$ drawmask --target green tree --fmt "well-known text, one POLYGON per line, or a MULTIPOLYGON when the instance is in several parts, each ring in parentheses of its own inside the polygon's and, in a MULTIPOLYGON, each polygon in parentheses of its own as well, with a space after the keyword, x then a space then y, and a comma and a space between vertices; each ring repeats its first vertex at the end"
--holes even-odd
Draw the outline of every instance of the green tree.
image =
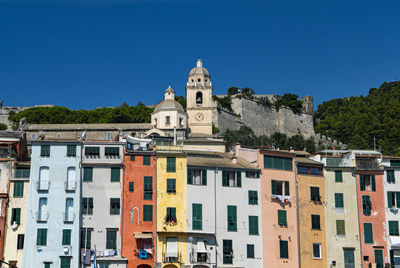
POLYGON ((227 94, 230 96, 236 94, 240 93, 239 92, 239 88, 237 87, 229 87, 227 90, 227 94))
POLYGON ((186 98, 183 96, 176 96, 175 94, 175 100, 180 103, 185 110, 186 110, 186 98))
POLYGON ((8 128, 6 124, 2 123, 0 123, 0 130, 5 131, 3 130, 7 130, 7 128, 8 128))
POLYGON ((245 87, 241 89, 241 94, 251 99, 253 98, 255 94, 254 90, 248 87, 245 87))

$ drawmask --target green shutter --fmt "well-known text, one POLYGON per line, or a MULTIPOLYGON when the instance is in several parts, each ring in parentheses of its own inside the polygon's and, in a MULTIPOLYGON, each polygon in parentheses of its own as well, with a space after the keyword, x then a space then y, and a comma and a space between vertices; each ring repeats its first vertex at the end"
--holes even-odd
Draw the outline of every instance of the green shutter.
POLYGON ((345 235, 345 221, 343 220, 336 220, 336 231, 337 235, 345 235))
POLYGON ((283 169, 286 170, 290 170, 294 169, 292 167, 292 159, 290 158, 283 158, 283 169))
POLYGON ((228 171, 224 170, 222 172, 222 186, 228 186, 228 181, 227 172, 228 171))
POLYGON ((360 189, 361 191, 365 191, 365 176, 364 174, 360 174, 360 189))
POLYGON ((289 258, 288 249, 288 241, 281 240, 279 241, 280 249, 280 258, 288 259, 289 258))
POLYGON ((111 182, 120 182, 120 167, 111 167, 111 182))
POLYGON ((62 256, 61 258, 60 256, 61 263, 60 268, 70 268, 71 257, 62 256))
POLYGON ((399 236, 399 232, 398 221, 389 221, 389 235, 395 236, 399 236))
POLYGON ((167 193, 175 193, 176 191, 176 180, 174 179, 167 179, 167 193))
POLYGON ((387 198, 388 208, 389 208, 393 207, 393 198, 392 198, 393 196, 391 191, 388 191, 387 194, 387 198))
POLYGON ((247 244, 247 258, 255 258, 254 248, 254 244, 247 244))
POLYGON ((371 175, 372 189, 372 191, 376 191, 376 188, 375 175, 371 175))
POLYGON ((242 183, 241 182, 241 171, 237 171, 236 174, 237 178, 237 182, 236 186, 239 187, 241 187, 242 183))
POLYGON ((144 155, 143 158, 143 166, 150 166, 150 156, 144 155))
POLYGON ((47 229, 37 229, 37 245, 45 246, 47 243, 47 229))
POLYGON ((67 145, 67 156, 76 156, 76 145, 67 145))
POLYGON ((106 239, 106 249, 116 249, 116 237, 117 231, 115 230, 107 230, 106 239))
POLYGON ((144 179, 144 200, 152 200, 153 190, 152 181, 152 177, 150 176, 145 176, 144 179))
POLYGON ((371 215, 371 209, 369 196, 362 196, 362 202, 363 210, 363 214, 368 216, 371 215))
POLYGON ((17 224, 20 224, 21 208, 16 208, 16 215, 15 220, 17 224))
POLYGON ((371 243, 372 245, 373 241, 373 227, 372 223, 365 223, 363 224, 364 228, 364 242, 367 243, 371 243))
POLYGON ((64 231, 63 229, 62 244, 63 245, 70 245, 71 243, 71 230, 69 229, 65 229, 64 231))
POLYGON ((321 229, 320 224, 320 216, 318 215, 311 215, 312 227, 312 229, 315 229, 320 230, 321 229))
POLYGON ((143 221, 152 221, 153 215, 153 206, 151 205, 143 205, 143 221))
POLYGON ((223 264, 232 264, 233 262, 233 255, 232 244, 232 240, 223 240, 223 264))
POLYGON ((399 208, 400 208, 400 192, 396 192, 395 195, 396 193, 396 207, 399 208))
POLYGON ((14 183, 14 187, 13 192, 14 190, 13 197, 23 197, 24 183, 23 181, 15 181, 14 183))
POLYGON ((129 192, 134 192, 134 182, 129 182, 129 192))
POLYGON ((343 193, 335 193, 335 208, 344 208, 343 193))
POLYGON ((395 175, 394 170, 387 170, 387 182, 390 183, 395 183, 395 175))
POLYGON ((286 228, 287 224, 287 214, 286 210, 278 210, 278 225, 281 226, 285 226, 286 228))
POLYGON ((49 157, 50 155, 50 145, 41 145, 41 157, 49 157))
POLYGON ((273 157, 269 156, 264 155, 264 167, 265 169, 269 169, 273 168, 272 159, 272 158, 273 157))
POLYGON ((336 170, 335 173, 335 182, 340 182, 344 181, 342 179, 342 171, 338 170, 336 170))
POLYGON ((202 171, 202 185, 207 185, 207 171, 208 170, 204 169, 202 171))
POLYGON ((249 235, 257 235, 259 234, 258 225, 258 216, 249 216, 249 235))
POLYGON ((271 192, 274 196, 276 193, 276 181, 275 180, 271 180, 271 192))
POLYGON ((228 213, 228 218, 227 216, 228 224, 228 231, 237 231, 237 207, 235 206, 229 206, 227 207, 228 213))
POLYGON ((187 169, 187 184, 191 184, 189 185, 193 184, 193 173, 192 169, 187 169))
POLYGON ((202 230, 202 204, 192 204, 192 229, 195 230, 202 230))
POLYGON ((285 192, 285 196, 290 196, 289 183, 289 181, 284 181, 285 192))
POLYGON ((84 174, 83 181, 86 182, 91 182, 93 178, 93 167, 84 167, 84 174))
POLYGON ((258 195, 257 191, 255 191, 249 190, 248 193, 248 204, 251 205, 257 205, 258 203, 258 195))
POLYGON ((167 157, 167 172, 176 172, 176 158, 174 157, 167 157))
POLYGON ((130 161, 133 161, 131 162, 135 161, 135 155, 130 155, 130 161))

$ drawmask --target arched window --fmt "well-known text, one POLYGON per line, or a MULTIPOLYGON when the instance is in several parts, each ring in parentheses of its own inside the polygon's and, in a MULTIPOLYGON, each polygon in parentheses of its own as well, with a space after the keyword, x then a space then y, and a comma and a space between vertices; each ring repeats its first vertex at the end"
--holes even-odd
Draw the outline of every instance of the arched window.
POLYGON ((202 94, 201 92, 197 92, 196 95, 196 105, 202 105, 203 101, 202 94))

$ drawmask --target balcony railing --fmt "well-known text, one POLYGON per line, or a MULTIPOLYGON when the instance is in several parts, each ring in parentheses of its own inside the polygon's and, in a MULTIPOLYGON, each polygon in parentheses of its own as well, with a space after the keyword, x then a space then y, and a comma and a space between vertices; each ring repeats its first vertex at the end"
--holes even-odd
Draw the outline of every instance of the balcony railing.
POLYGON ((374 160, 356 160, 356 168, 359 170, 379 170, 377 162, 374 160))
POLYGON ((67 191, 75 191, 77 187, 77 182, 75 181, 71 181, 73 182, 64 182, 64 189, 67 191))
POLYGON ((191 263, 205 263, 209 264, 210 262, 210 253, 197 253, 191 252, 190 255, 190 259, 191 263))
POLYGON ((35 217, 37 222, 47 222, 47 221, 49 217, 49 212, 45 211, 40 213, 38 212, 35 213, 35 217))
POLYGON ((165 252, 164 254, 163 252, 163 262, 168 263, 181 263, 182 261, 182 257, 180 253, 179 252, 178 257, 167 257, 165 252))
POLYGON ((29 178, 30 176, 30 170, 29 168, 27 169, 15 169, 14 179, 15 178, 29 178))
POLYGON ((75 218, 75 213, 71 212, 73 213, 66 213, 64 212, 63 214, 64 222, 73 222, 75 218))
POLYGON ((50 181, 48 180, 46 181, 37 181, 35 182, 36 190, 39 191, 48 191, 50 186, 50 181))

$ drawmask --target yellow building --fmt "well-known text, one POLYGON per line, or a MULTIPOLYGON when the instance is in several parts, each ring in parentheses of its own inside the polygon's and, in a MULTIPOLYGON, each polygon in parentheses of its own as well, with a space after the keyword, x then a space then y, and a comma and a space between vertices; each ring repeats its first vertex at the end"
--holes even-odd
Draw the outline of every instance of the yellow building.
POLYGON ((26 219, 29 189, 30 163, 28 162, 18 162, 15 170, 13 170, 13 175, 10 181, 10 191, 5 230, 4 260, 9 263, 17 267, 22 267, 25 232, 25 225, 26 219))
POLYGON ((314 268, 327 267, 326 246, 325 212, 324 200, 325 192, 323 172, 323 164, 307 159, 304 154, 303 156, 296 155, 297 181, 298 186, 297 193, 298 200, 297 204, 298 208, 299 226, 299 249, 300 263, 301 267, 314 268))
POLYGON ((158 267, 169 267, 167 268, 179 267, 186 264, 187 260, 187 238, 186 234, 187 230, 187 216, 186 197, 187 199, 186 186, 187 162, 186 156, 182 151, 181 147, 165 147, 156 149, 157 155, 157 243, 156 247, 157 253, 157 261, 158 267))

